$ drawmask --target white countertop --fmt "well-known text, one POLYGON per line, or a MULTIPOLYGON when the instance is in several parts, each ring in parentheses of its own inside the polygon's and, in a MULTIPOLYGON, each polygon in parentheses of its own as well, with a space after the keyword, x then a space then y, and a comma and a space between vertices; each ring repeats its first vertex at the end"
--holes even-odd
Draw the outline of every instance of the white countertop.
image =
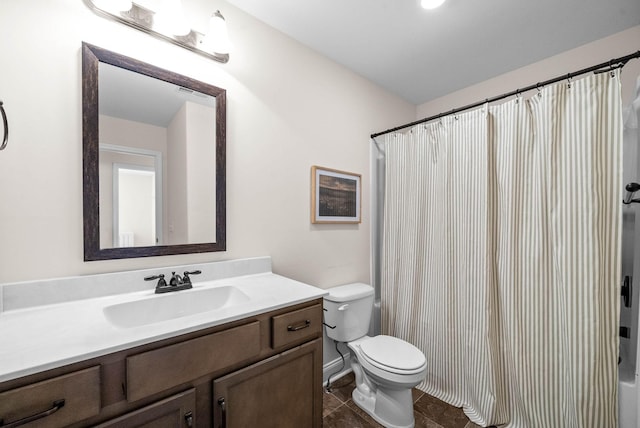
MULTIPOLYGON (((0 382, 9 380, 141 345, 191 332, 323 297, 327 294, 324 290, 268 272, 256 274, 200 282, 194 277, 194 290, 206 287, 234 286, 251 298, 247 301, 236 305, 137 327, 121 328, 114 325, 104 316, 103 309, 108 306, 138 299, 164 297, 170 294, 154 295, 154 289, 38 306, 0 312, 0 382)), ((182 290, 174 293, 188 293, 193 290, 182 290)))

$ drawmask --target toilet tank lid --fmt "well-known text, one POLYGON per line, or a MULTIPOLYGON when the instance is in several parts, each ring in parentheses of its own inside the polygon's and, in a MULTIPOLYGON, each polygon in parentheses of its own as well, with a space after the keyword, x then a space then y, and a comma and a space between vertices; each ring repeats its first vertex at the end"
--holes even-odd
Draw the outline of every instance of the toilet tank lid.
POLYGON ((355 300, 373 295, 375 290, 370 285, 362 283, 353 283, 331 288, 326 290, 329 294, 324 297, 326 300, 334 302, 342 302, 355 300))

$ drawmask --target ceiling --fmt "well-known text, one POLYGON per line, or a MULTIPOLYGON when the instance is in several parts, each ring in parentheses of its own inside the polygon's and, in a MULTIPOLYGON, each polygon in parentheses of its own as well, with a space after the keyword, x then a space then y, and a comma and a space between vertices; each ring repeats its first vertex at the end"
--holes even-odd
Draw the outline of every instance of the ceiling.
MULTIPOLYGON (((343 65, 412 103, 418 105, 463 88, 640 24, 640 0, 448 0, 440 9, 422 10, 418 0, 226 0, 232 4, 338 63, 343 65)), ((599 57, 596 62, 611 59, 599 57)))
POLYGON ((207 106, 216 109, 216 101, 215 97, 186 88, 181 87, 174 84, 102 62, 99 62, 99 112, 104 115, 152 125, 167 128, 175 115, 187 101, 207 106))

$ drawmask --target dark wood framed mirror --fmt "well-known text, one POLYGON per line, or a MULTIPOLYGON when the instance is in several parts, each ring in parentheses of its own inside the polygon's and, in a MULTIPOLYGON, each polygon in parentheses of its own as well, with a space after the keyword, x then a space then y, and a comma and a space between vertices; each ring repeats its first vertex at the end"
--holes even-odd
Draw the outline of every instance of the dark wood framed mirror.
POLYGON ((83 170, 84 260, 89 261, 222 251, 226 250, 226 90, 83 42, 82 47, 83 170))

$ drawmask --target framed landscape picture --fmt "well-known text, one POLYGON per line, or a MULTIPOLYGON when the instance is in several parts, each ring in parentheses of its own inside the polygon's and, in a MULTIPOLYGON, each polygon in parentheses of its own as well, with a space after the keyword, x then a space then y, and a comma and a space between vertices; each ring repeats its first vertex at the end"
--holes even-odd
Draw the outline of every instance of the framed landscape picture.
POLYGON ((311 176, 311 223, 361 223, 361 175, 312 165, 311 176))

